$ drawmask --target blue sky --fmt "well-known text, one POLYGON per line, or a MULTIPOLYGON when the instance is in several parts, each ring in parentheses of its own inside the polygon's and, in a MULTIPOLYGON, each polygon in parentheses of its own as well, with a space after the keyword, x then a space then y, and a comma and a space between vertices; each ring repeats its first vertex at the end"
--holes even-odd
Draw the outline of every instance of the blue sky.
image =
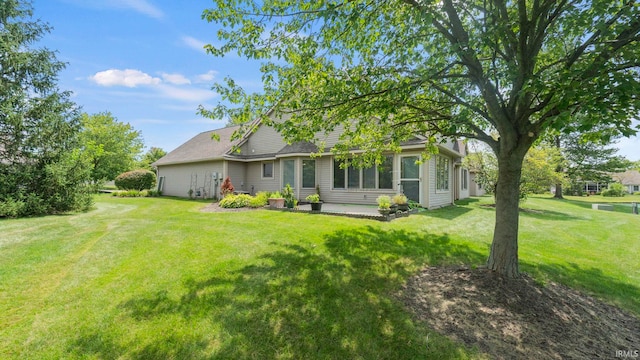
POLYGON ((170 151, 200 132, 225 126, 225 121, 206 119, 196 114, 198 105, 212 107, 220 98, 210 88, 215 81, 231 76, 252 91, 259 91, 261 87, 259 65, 234 56, 219 58, 206 54, 202 46, 216 41, 216 27, 201 19, 201 12, 212 3, 205 0, 173 1, 125 0, 33 0, 34 16, 50 24, 54 29, 42 41, 43 45, 58 52, 58 59, 67 63, 67 68, 60 74, 59 85, 61 89, 73 91, 73 100, 90 114, 109 110, 119 121, 128 123, 141 132, 147 147, 155 146, 170 151))
MULTIPOLYGON (((171 1, 165 0, 33 0, 35 16, 52 25, 53 31, 41 42, 47 47, 58 52, 58 59, 67 63, 67 67, 60 75, 59 87, 74 92, 73 100, 89 114, 110 111, 119 121, 128 123, 141 132, 147 147, 155 146, 170 151, 200 132, 225 126, 226 121, 206 119, 196 114, 198 106, 213 107, 220 97, 211 90, 211 85, 227 76, 231 76, 248 91, 261 91, 261 76, 258 63, 248 61, 233 55, 219 58, 206 54, 202 47, 207 43, 216 44, 216 26, 201 19, 202 11, 213 3, 208 0, 171 1)), ((621 154, 632 160, 640 160, 640 136, 629 139, 623 139, 616 144, 621 154)))

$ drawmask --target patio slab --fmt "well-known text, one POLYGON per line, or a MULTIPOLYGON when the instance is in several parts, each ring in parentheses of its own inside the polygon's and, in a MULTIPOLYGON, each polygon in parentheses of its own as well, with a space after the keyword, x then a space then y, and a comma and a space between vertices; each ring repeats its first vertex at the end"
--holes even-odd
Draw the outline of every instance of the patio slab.
MULTIPOLYGON (((377 206, 373 205, 342 204, 332 203, 322 203, 322 212, 325 213, 346 214, 355 215, 376 216, 383 217, 378 213, 377 206)), ((311 211, 311 207, 310 204, 298 205, 299 210, 304 211, 311 211)))

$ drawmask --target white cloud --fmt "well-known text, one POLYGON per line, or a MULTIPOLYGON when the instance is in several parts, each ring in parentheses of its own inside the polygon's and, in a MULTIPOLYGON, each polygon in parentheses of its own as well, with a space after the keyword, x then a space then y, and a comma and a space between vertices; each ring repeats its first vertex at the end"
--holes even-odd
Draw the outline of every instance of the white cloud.
POLYGON ((127 69, 123 70, 113 69, 98 72, 94 75, 89 77, 89 79, 102 86, 118 86, 135 87, 141 85, 157 85, 161 83, 161 79, 153 77, 139 70, 127 69))
POLYGON ((204 53, 205 51, 204 47, 207 43, 198 39, 188 36, 183 36, 182 39, 183 44, 191 48, 199 51, 204 53))
POLYGON ((169 98, 189 102, 199 103, 204 101, 209 100, 217 96, 217 94, 210 90, 205 89, 193 88, 189 89, 166 85, 159 85, 157 88, 163 96, 169 98))
POLYGON ((120 7, 132 9, 138 12, 153 18, 160 19, 164 17, 164 13, 158 8, 146 0, 116 0, 113 4, 120 7))
POLYGON ((174 73, 175 74, 162 73, 161 75, 164 82, 167 82, 176 85, 180 85, 191 84, 191 81, 184 76, 180 74, 174 73))
POLYGON ((198 82, 202 83, 205 82, 209 82, 213 81, 218 72, 213 70, 211 70, 206 73, 197 75, 195 81, 198 82))
POLYGON ((64 2, 87 8, 100 9, 98 10, 109 9, 126 9, 133 10, 144 15, 157 19, 161 19, 165 16, 163 11, 146 0, 61 0, 64 2))

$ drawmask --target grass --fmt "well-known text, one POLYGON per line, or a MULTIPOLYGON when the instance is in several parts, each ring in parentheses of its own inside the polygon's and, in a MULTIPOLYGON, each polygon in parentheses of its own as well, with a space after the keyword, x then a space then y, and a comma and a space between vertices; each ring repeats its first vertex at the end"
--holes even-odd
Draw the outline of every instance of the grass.
MULTIPOLYGON (((213 358, 265 358, 460 359, 480 357, 476 351, 452 342, 413 320, 395 297, 405 280, 426 264, 482 264, 486 258, 493 228, 494 209, 484 206, 490 198, 471 199, 451 207, 385 223, 325 216, 269 211, 230 213, 201 213, 202 202, 166 198, 116 198, 105 195, 97 198, 97 210, 84 214, 0 221, 0 358, 93 358, 97 359, 134 358, 204 359, 213 358)), ((521 268, 541 281, 559 281, 588 292, 640 314, 640 244, 636 241, 640 218, 629 213, 594 211, 579 198, 566 200, 534 197, 522 205, 529 210, 521 215, 521 268)))

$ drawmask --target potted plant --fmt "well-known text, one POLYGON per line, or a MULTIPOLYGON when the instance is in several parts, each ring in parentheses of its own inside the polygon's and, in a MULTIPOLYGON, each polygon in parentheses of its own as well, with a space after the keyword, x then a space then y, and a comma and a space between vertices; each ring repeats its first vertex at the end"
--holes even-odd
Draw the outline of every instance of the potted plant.
POLYGON ((376 200, 378 205, 378 212, 381 214, 386 216, 390 214, 391 202, 391 198, 387 195, 379 195, 376 200))
POLYGON ((286 184, 285 188, 282 191, 282 195, 284 199, 285 203, 285 206, 290 209, 294 208, 296 204, 296 201, 293 190, 290 185, 291 184, 286 184))
POLYGON ((398 207, 398 211, 408 211, 409 206, 408 205, 408 198, 403 194, 399 193, 399 194, 394 195, 392 199, 394 204, 395 203, 398 207))
POLYGON ((270 195, 268 199, 269 207, 273 209, 280 208, 284 208, 285 199, 279 191, 270 194, 270 195))
POLYGON ((321 211, 322 202, 320 200, 320 195, 316 193, 317 194, 312 194, 307 196, 305 200, 309 202, 311 206, 311 210, 314 211, 321 211))

